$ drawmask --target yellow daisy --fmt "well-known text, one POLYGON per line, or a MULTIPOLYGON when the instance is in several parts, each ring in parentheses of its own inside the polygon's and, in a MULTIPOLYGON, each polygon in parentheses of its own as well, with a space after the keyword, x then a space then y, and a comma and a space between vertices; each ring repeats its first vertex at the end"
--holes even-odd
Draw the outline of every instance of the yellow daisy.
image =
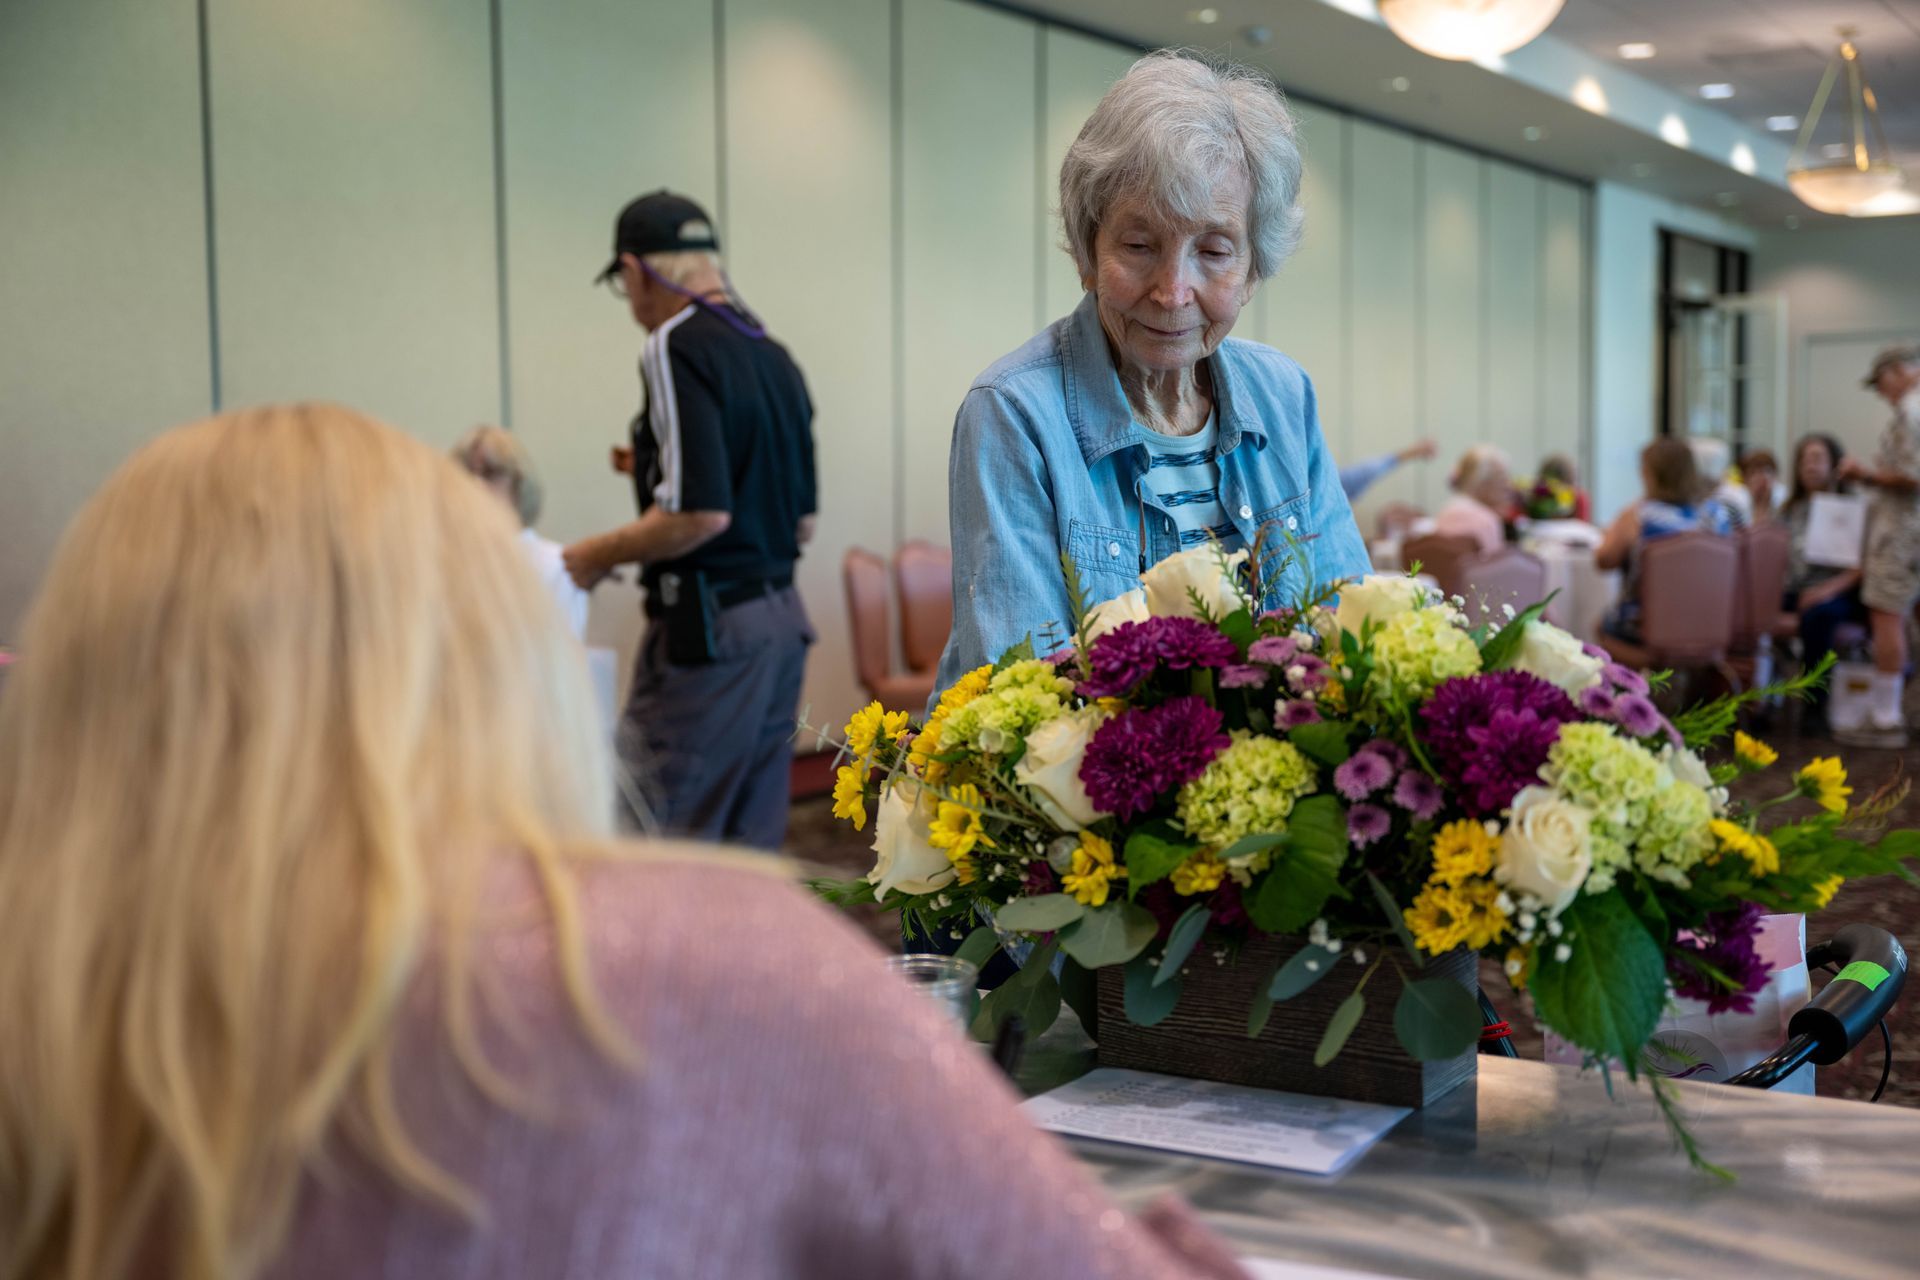
POLYGON ((1190 896, 1218 889, 1225 875, 1225 864, 1212 852, 1203 850, 1192 855, 1174 869, 1170 879, 1176 893, 1183 896, 1190 896))
POLYGON ((1780 868, 1778 850, 1768 838, 1749 831, 1738 824, 1724 819, 1714 819, 1708 824, 1722 851, 1736 853, 1746 860, 1755 875, 1777 874, 1780 868))
POLYGON ((1743 767, 1756 770, 1769 766, 1778 760, 1778 752, 1769 745, 1741 731, 1736 731, 1734 738, 1734 748, 1736 759, 1743 767))
POLYGON ((1507 933, 1509 926, 1508 917, 1499 907, 1500 886, 1490 880, 1483 879, 1458 889, 1458 904, 1462 911, 1461 921, 1462 939, 1467 946, 1477 951, 1492 945, 1507 933))
POLYGON ((1812 887, 1815 909, 1827 907, 1845 879, 1838 875, 1833 875, 1816 882, 1812 887))
POLYGON ((833 790, 832 816, 850 821, 856 830, 863 830, 867 817, 864 788, 864 770, 848 764, 838 769, 833 790))
POLYGON ((906 735, 909 717, 905 711, 886 712, 877 699, 853 715, 846 727, 847 745, 851 753, 862 759, 869 758, 880 738, 898 742, 906 735))
POLYGON ((1112 881, 1126 876, 1125 868, 1115 864, 1110 842, 1088 830, 1081 833, 1079 846, 1073 853, 1071 871, 1062 877, 1062 888, 1084 905, 1099 906, 1106 902, 1112 881))
POLYGON ((1452 950, 1466 939, 1473 907, 1460 890, 1431 880, 1403 913, 1405 923, 1418 947, 1430 955, 1436 956, 1452 950))
POLYGON ((1844 814, 1848 807, 1846 798, 1852 794, 1852 788, 1847 785, 1847 773, 1838 757, 1821 757, 1811 761, 1795 775, 1801 794, 1816 801, 1824 809, 1833 814, 1844 814))
POLYGON ((1433 880, 1449 886, 1458 886, 1470 879, 1489 875, 1493 868, 1498 846, 1497 838, 1488 833, 1483 823, 1462 818, 1446 825, 1434 834, 1431 847, 1433 880))
POLYGON ((984 802, 977 787, 970 784, 963 784, 954 788, 938 803, 935 816, 930 825, 929 841, 934 847, 942 849, 956 866, 969 857, 977 846, 991 849, 997 847, 985 834, 982 813, 984 802))

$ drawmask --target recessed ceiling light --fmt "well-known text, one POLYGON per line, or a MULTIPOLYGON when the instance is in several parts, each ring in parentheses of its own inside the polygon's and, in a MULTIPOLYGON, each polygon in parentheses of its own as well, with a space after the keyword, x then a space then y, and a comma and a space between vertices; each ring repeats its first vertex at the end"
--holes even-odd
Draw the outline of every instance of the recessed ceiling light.
POLYGON ((1272 28, 1264 25, 1255 25, 1246 27, 1242 31, 1242 35, 1248 44, 1256 48, 1264 48, 1272 42, 1273 36, 1272 28))
POLYGON ((1618 48, 1619 56, 1627 60, 1644 60, 1653 58, 1656 54, 1656 48, 1654 44, 1646 42, 1632 42, 1621 44, 1618 48))
POLYGON ((1210 25, 1218 22, 1220 15, 1217 9, 1209 7, 1189 11, 1187 16, 1190 22, 1206 25, 1210 25))
POLYGON ((1548 130, 1539 126, 1527 126, 1522 131, 1522 135, 1525 140, 1531 142, 1541 141, 1548 136, 1548 130))
POLYGON ((1735 144, 1729 154, 1729 164, 1737 171, 1743 174, 1752 175, 1757 171, 1757 158, 1749 145, 1744 141, 1735 144))
POLYGON ((1655 169, 1651 164, 1644 162, 1635 162, 1630 167, 1629 173, 1636 178, 1645 178, 1651 176, 1655 169))
POLYGON ((1734 87, 1730 83, 1707 83, 1700 86, 1699 93, 1702 98, 1712 100, 1731 99, 1735 93, 1734 87))
POLYGON ((1768 130, 1776 132, 1785 132, 1797 129, 1801 123, 1799 117, 1792 115, 1775 115, 1766 117, 1765 125, 1768 130))
POLYGON ((1405 76, 1396 76, 1383 82, 1383 88, 1390 92, 1401 93, 1409 91, 1411 87, 1411 80, 1405 76))
POLYGON ((1788 230, 1798 230, 1800 226, 1800 218, 1796 215, 1788 215, 1785 219, 1785 225, 1788 230))

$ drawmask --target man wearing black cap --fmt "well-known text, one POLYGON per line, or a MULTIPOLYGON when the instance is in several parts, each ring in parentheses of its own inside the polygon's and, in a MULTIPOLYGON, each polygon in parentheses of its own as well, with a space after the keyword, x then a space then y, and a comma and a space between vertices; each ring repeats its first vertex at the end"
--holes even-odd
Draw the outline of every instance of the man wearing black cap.
POLYGON ((650 810, 634 818, 665 833, 778 848, 785 835, 789 794, 790 740, 812 631, 792 582, 793 566, 811 532, 816 503, 811 404, 800 370, 733 293, 719 262, 717 236, 699 205, 664 190, 632 201, 617 219, 614 258, 599 278, 627 301, 634 320, 649 332, 640 363, 645 402, 630 431, 639 519, 566 548, 567 569, 581 586, 591 586, 620 564, 640 563, 649 624, 618 735, 620 761, 650 810))

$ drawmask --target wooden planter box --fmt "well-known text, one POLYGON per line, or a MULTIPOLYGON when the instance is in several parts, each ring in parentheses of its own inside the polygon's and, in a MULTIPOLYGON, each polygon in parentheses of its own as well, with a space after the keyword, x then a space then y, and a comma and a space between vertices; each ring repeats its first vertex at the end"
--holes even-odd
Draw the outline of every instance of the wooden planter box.
MULTIPOLYGON (((1337 969, 1301 995, 1274 1005, 1267 1025, 1256 1040, 1245 1034, 1255 990, 1270 979, 1276 967, 1306 945, 1306 939, 1254 933, 1236 957, 1218 966, 1204 940, 1184 966, 1181 995, 1176 1009, 1154 1028, 1129 1023, 1124 1011, 1123 976, 1119 965, 1097 970, 1098 1064, 1309 1094, 1421 1108, 1476 1075, 1476 1050, 1443 1061, 1419 1062, 1405 1053, 1393 1027, 1393 1013, 1404 984, 1390 959, 1365 986, 1366 1011, 1338 1056, 1322 1069, 1312 1059, 1333 1010, 1346 999, 1365 970, 1342 954, 1337 969)), ((1449 978, 1478 993, 1477 956, 1464 947, 1430 962, 1423 971, 1398 947, 1391 950, 1409 976, 1449 978)))

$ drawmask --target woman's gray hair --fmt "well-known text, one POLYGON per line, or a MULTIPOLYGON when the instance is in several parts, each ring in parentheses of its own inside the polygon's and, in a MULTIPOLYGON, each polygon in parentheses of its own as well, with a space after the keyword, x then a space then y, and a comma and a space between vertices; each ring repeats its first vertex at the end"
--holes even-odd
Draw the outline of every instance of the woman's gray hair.
POLYGON ((1294 121, 1276 84, 1260 71, 1233 64, 1213 65, 1187 52, 1163 50, 1143 56, 1107 91, 1068 151, 1060 173, 1060 210, 1068 249, 1084 278, 1093 274, 1095 237, 1104 215, 1116 200, 1140 196, 1182 221, 1203 221, 1211 210, 1216 185, 1235 171, 1246 173, 1252 190, 1246 219, 1254 280, 1272 277, 1297 246, 1305 213, 1298 201, 1303 167, 1294 121))
POLYGON ((1476 444, 1465 451, 1457 462, 1450 476, 1449 485, 1455 491, 1470 496, 1475 494, 1492 480, 1503 473, 1510 474, 1510 462, 1505 452, 1492 445, 1476 444))
POLYGON ((485 481, 506 480, 523 527, 532 527, 537 521, 543 506, 543 490, 531 458, 521 441, 512 432, 495 425, 480 425, 467 432, 450 451, 453 459, 469 472, 485 481))

